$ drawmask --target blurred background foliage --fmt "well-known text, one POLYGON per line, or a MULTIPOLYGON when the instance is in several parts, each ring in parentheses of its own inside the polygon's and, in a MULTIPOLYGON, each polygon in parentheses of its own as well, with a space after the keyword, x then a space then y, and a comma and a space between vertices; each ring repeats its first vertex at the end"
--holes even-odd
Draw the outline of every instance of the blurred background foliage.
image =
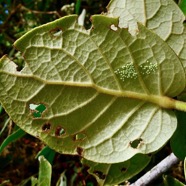
MULTIPOLYGON (((17 185, 19 186, 30 185, 30 181, 33 176, 37 177, 38 171, 38 162, 36 158, 38 153, 43 149, 42 154, 43 153, 50 158, 52 157, 51 163, 53 164, 52 169, 52 185, 56 185, 57 181, 61 174, 65 173, 66 184, 70 186, 77 185, 83 185, 93 186, 97 184, 94 178, 87 173, 87 168, 81 164, 79 157, 62 155, 51 151, 39 140, 31 136, 20 131, 22 133, 16 133, 17 129, 16 123, 14 124, 0 105, 0 145, 9 136, 10 136, 8 144, 0 155, 0 186, 13 186, 17 185), (13 138, 10 134, 14 133, 13 138), (9 143, 9 142, 17 141, 13 143, 9 143), (46 153, 50 152, 50 154, 46 153)), ((80 14, 83 9, 86 9, 85 27, 89 29, 91 25, 90 18, 92 14, 99 14, 106 11, 106 7, 110 0, 0 0, 0 57, 6 54, 8 55, 10 59, 17 63, 19 69, 21 69, 24 61, 19 52, 13 47, 13 43, 20 37, 28 31, 37 26, 54 20, 69 14, 73 14, 75 13, 80 14)), ((171 150, 168 144, 158 153, 152 159, 146 170, 139 174, 138 177, 140 176, 169 154, 171 150)), ((184 182, 183 169, 183 165, 181 163, 167 173, 184 182)), ((179 4, 185 15, 186 15, 186 0, 175 0, 175 2, 179 4)))
POLYGON ((109 1, 110 0, 50 0, 0 0, 0 56, 7 54, 13 59, 16 58, 15 62, 19 65, 21 65, 21 61, 18 59, 20 55, 12 46, 15 40, 22 36, 25 33, 31 29, 37 26, 54 20, 64 16, 68 14, 81 13, 82 9, 86 9, 87 12, 86 17, 85 25, 87 28, 91 25, 89 20, 91 15, 95 14, 99 14, 102 12, 106 11, 106 7, 109 1))

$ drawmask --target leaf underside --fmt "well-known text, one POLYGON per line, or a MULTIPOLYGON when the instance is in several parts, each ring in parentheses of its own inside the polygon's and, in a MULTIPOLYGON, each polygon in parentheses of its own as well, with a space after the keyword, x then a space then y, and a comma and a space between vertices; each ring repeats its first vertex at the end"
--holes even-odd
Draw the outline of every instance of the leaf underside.
POLYGON ((135 1, 127 0, 111 0, 107 8, 108 10, 107 16, 119 17, 119 26, 123 28, 128 28, 130 33, 134 35, 138 32, 138 28, 137 21, 144 25, 150 30, 151 30, 162 38, 174 51, 181 60, 185 70, 186 70, 186 29, 183 23, 185 20, 185 16, 176 3, 172 0, 156 0, 158 1, 150 0, 146 1, 142 0, 135 1))
POLYGON ((129 160, 124 162, 113 164, 106 164, 91 162, 87 160, 84 159, 83 162, 87 167, 91 167, 88 170, 88 172, 94 176, 100 186, 105 185, 113 185, 127 181, 146 167, 146 165, 150 162, 151 158, 149 156, 141 154, 137 154, 129 160))
POLYGON ((16 70, 16 65, 5 56, 1 59, 0 66, 0 101, 13 121, 24 130, 34 136, 38 137, 53 149, 61 153, 70 154, 77 154, 89 160, 102 163, 114 163, 126 161, 136 154, 141 153, 147 154, 157 150, 163 146, 172 135, 176 128, 177 122, 175 115, 173 111, 164 109, 151 102, 151 96, 158 96, 160 103, 164 96, 173 97, 181 93, 185 87, 185 78, 184 69, 179 59, 169 46, 158 36, 140 24, 138 24, 139 33, 135 36, 132 36, 127 29, 123 29, 118 26, 118 19, 101 16, 92 16, 93 27, 88 31, 76 23, 77 16, 68 16, 34 29, 15 42, 15 47, 22 52, 25 59, 25 66, 20 72, 16 70), (33 104, 38 106, 32 109, 33 104), (176 85, 179 81, 179 87, 176 85))

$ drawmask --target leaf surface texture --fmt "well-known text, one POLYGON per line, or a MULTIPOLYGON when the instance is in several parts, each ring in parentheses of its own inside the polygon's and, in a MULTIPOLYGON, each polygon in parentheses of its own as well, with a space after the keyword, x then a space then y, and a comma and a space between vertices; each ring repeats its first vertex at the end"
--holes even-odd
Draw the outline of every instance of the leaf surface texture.
POLYGON ((103 163, 116 163, 125 161, 139 153, 150 153, 157 150, 163 146, 172 135, 176 128, 177 122, 174 112, 163 108, 159 106, 164 104, 165 97, 172 97, 176 96, 182 92, 185 86, 185 78, 184 69, 179 59, 172 49, 161 38, 141 24, 138 24, 139 33, 133 37, 126 29, 120 28, 118 19, 100 15, 92 17, 93 28, 87 30, 77 24, 77 16, 68 16, 34 29, 15 42, 15 47, 22 52, 25 59, 25 66, 20 72, 16 70, 16 65, 5 56, 1 59, 0 66, 0 101, 13 121, 25 131, 41 139, 51 148, 61 153, 72 154, 77 154, 91 161, 103 163), (179 81, 179 87, 175 84, 179 81))

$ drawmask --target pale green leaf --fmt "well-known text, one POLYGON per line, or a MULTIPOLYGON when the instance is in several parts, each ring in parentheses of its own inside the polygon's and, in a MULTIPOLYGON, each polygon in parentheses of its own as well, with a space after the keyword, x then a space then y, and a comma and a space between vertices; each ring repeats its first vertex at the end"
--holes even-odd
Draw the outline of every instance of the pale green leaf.
POLYGON ((79 155, 89 160, 102 163, 116 163, 125 161, 139 153, 150 153, 159 149, 169 140, 176 128, 177 122, 174 112, 165 108, 185 109, 185 104, 168 98, 176 96, 182 92, 185 86, 185 76, 183 67, 179 59, 169 46, 158 36, 140 24, 138 25, 139 35, 133 36, 125 29, 118 28, 118 19, 104 16, 92 16, 93 26, 90 30, 86 30, 77 24, 77 16, 68 16, 34 29, 15 42, 15 47, 21 51, 25 59, 25 66, 20 72, 16 70, 16 65, 5 56, 0 61, 0 101, 12 120, 25 131, 41 139, 51 148, 61 153, 79 155))
POLYGON ((67 177, 65 176, 65 172, 63 172, 60 176, 57 182, 56 186, 67 186, 67 177))
POLYGON ((102 164, 89 161, 88 161, 84 159, 83 162, 86 166, 90 167, 88 171, 90 174, 94 175, 96 179, 100 186, 103 185, 115 185, 125 181, 127 181, 138 173, 145 168, 150 161, 151 159, 149 156, 140 154, 137 154, 129 160, 127 161, 115 164, 102 164))
POLYGON ((51 184, 51 179, 52 171, 51 164, 43 157, 45 156, 39 156, 39 173, 38 182, 38 186, 50 186, 51 184))
POLYGON ((173 0, 140 0, 136 1, 126 0, 111 0, 108 6, 108 16, 119 17, 119 26, 122 28, 128 28, 130 32, 134 35, 139 32, 137 22, 139 22, 146 26, 149 29, 153 31, 163 39, 176 53, 181 59, 185 69, 186 69, 186 29, 183 24, 185 17, 183 13, 173 0))
POLYGON ((38 179, 32 176, 30 182, 31 180, 31 186, 37 186, 38 180, 38 179))

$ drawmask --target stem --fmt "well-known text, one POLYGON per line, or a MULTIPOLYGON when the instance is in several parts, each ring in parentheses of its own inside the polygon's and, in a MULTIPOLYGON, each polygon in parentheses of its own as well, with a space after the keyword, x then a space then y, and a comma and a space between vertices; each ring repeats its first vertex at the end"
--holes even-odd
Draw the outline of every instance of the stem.
POLYGON ((177 110, 186 112, 186 102, 175 100, 175 109, 177 110))
MULTIPOLYGON (((0 69, 1 72, 15 76, 20 77, 24 77, 24 78, 28 77, 39 81, 43 83, 43 84, 52 85, 60 85, 76 87, 87 88, 91 88, 95 89, 98 93, 105 94, 113 96, 127 98, 139 100, 146 102, 152 103, 166 109, 173 109, 186 112, 186 102, 175 100, 166 96, 162 95, 157 95, 141 93, 130 91, 118 90, 108 89, 97 85, 92 82, 84 83, 79 82, 63 81, 55 81, 44 80, 32 74, 28 74, 14 73, 12 75, 12 72, 5 71, 2 69, 0 69)), ((23 37, 25 38, 24 39, 28 37, 28 33, 26 35, 19 39, 14 43, 15 47, 19 48, 22 47, 23 49, 22 43, 23 37)), ((1 65, 8 63, 9 59, 5 56, 4 56, 0 59, 1 65)), ((35 33, 37 29, 39 29, 49 27, 49 24, 35 29, 35 33)), ((84 69, 83 65, 82 68, 84 69)))
POLYGON ((75 7, 75 14, 78 14, 79 16, 81 4, 81 0, 77 0, 75 7))
POLYGON ((145 174, 134 183, 129 186, 145 186, 147 185, 156 179, 164 173, 174 165, 179 162, 179 159, 172 153, 168 156, 153 168, 145 174))

